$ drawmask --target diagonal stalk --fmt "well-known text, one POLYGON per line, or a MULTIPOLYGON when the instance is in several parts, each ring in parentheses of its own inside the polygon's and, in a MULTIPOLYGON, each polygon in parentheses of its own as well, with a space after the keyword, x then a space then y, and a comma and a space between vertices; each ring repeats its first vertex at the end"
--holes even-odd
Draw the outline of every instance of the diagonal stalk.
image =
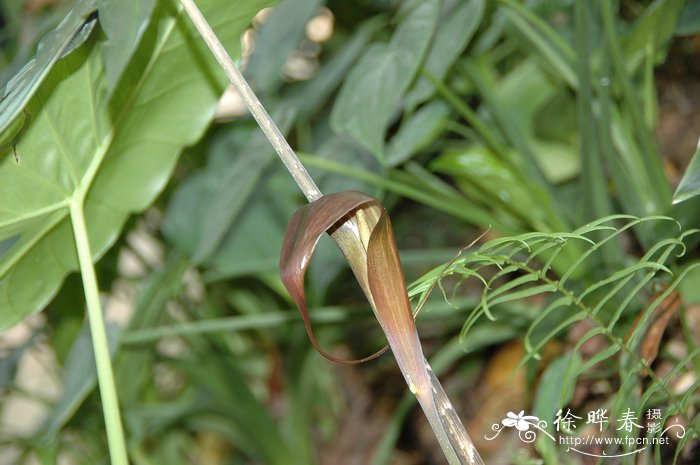
MULTIPOLYGON (((231 58, 199 10, 193 0, 179 0, 205 42, 238 92, 240 96, 309 202, 313 202, 321 198, 322 194, 309 174, 239 71, 231 58)), ((459 419, 455 413, 437 378, 433 373, 427 361, 423 359, 429 379, 429 392, 418 391, 408 379, 411 392, 417 396, 442 449, 451 465, 484 465, 459 419)), ((347 257, 346 249, 358 252, 365 249, 362 240, 362 231, 370 223, 364 216, 356 214, 353 218, 344 222, 332 235, 347 257)), ((350 264, 361 285, 367 281, 362 278, 362 272, 349 260, 350 264)), ((373 306, 372 291, 363 287, 365 294, 373 306)))
POLYGON ((128 465, 128 458, 118 401, 117 391, 111 363, 108 343, 99 295, 99 291, 89 243, 83 208, 84 200, 82 196, 78 196, 70 203, 70 213, 87 307, 87 312, 96 365, 97 375, 109 448, 111 465, 128 465))
POLYGON ((205 42, 229 79, 236 89, 247 107, 263 131, 303 193, 310 202, 320 198, 322 194, 282 134, 244 78, 193 0, 179 0, 205 42))

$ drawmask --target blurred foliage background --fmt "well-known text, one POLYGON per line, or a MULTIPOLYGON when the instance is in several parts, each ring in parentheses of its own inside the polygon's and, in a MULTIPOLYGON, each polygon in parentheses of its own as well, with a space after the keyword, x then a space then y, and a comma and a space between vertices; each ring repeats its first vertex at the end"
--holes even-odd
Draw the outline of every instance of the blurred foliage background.
MULTIPOLYGON (((699 197, 672 205, 672 196, 694 152, 700 130, 700 3, 680 0, 404 0, 284 0, 280 2, 207 0, 199 2, 234 54, 238 45, 244 74, 325 193, 354 188, 382 198, 391 213, 412 297, 425 297, 430 283, 445 277, 417 320, 423 344, 487 464, 699 463, 700 459, 698 407, 700 322, 698 255, 699 197), (578 413, 606 407, 613 413, 662 409, 664 424, 683 424, 687 435, 625 458, 594 460, 542 439, 525 445, 513 430, 490 442, 491 425, 521 409, 551 423, 559 407, 578 413), (611 229, 586 230, 590 243, 562 236, 595 220, 611 229), (463 246, 484 232, 480 250, 444 267, 463 246), (560 248, 527 258, 542 243, 560 248)), ((0 7, 1 79, 7 83, 36 52, 42 38, 70 11, 79 11, 79 48, 57 62, 29 103, 15 104, 0 157, 0 283, 0 394, 0 463, 108 463, 107 445, 83 294, 68 218, 60 214, 76 193, 86 194, 85 215, 94 254, 131 461, 136 464, 442 464, 443 458, 390 355, 357 367, 334 366, 313 351, 297 313, 276 272, 285 223, 304 200, 234 91, 223 91, 223 78, 174 0, 136 2, 133 11, 109 1, 5 0, 0 7), (96 176, 56 194, 36 180, 45 177, 64 183, 65 166, 104 156, 96 176), (83 140, 92 132, 110 134, 109 148, 84 147, 83 140)), ((322 241, 306 281, 318 339, 335 353, 358 359, 375 351, 385 342, 342 256, 330 240, 322 241)), ((605 434, 621 437, 613 423, 605 434)), ((583 425, 571 435, 591 434, 583 425)))

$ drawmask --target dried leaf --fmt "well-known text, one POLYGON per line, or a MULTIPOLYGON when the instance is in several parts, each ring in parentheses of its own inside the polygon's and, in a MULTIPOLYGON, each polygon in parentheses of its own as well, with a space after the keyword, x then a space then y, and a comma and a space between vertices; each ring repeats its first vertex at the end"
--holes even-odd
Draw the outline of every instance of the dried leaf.
MULTIPOLYGON (((639 347, 639 355, 649 366, 656 359, 663 335, 671 319, 681 307, 682 302, 679 294, 674 291, 667 296, 654 310, 644 336, 639 347)), ((628 335, 628 339, 633 334, 640 322, 643 314, 640 314, 637 318, 628 335)), ((653 297, 658 297, 658 294, 653 297)))
POLYGON ((414 394, 430 391, 430 380, 427 372, 420 342, 413 317, 392 226, 386 211, 381 204, 381 215, 370 237, 367 252, 367 265, 369 285, 374 302, 375 313, 409 387, 414 394))
POLYGON ((377 200, 360 192, 346 191, 340 193, 327 195, 298 209, 291 218, 284 238, 280 260, 280 270, 282 281, 299 309, 305 324, 310 340, 318 352, 325 357, 337 363, 354 364, 375 358, 386 351, 386 347, 371 356, 358 360, 342 360, 329 354, 322 349, 315 338, 309 317, 304 288, 304 277, 317 243, 323 233, 330 232, 345 255, 363 290, 370 300, 370 304, 375 308, 367 278, 366 249, 372 231, 379 217, 376 210, 377 200), (338 225, 342 219, 347 220, 338 225))

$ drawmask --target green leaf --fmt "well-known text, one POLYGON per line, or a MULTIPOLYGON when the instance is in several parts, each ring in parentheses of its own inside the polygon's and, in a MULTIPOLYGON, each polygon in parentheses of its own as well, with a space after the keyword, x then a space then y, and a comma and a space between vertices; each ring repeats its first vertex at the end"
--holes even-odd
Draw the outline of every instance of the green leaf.
POLYGON ((494 121, 501 129, 505 137, 517 153, 499 151, 499 155, 507 158, 520 177, 524 180, 523 187, 527 189, 530 196, 536 198, 541 210, 546 212, 548 225, 534 225, 535 230, 566 230, 571 229, 561 211, 562 206, 555 203, 551 185, 547 181, 538 162, 531 140, 524 128, 523 115, 515 113, 510 107, 509 102, 503 100, 497 89, 498 85, 494 64, 484 59, 476 61, 466 60, 463 64, 462 69, 478 91, 483 100, 480 106, 492 116, 494 121))
POLYGON ((320 69, 313 79, 299 83, 291 89, 289 98, 291 105, 297 112, 300 118, 305 119, 317 112, 326 104, 330 96, 339 86, 348 73, 348 69, 354 64, 357 58, 366 48, 373 34, 380 28, 385 26, 384 18, 380 16, 375 16, 361 24, 355 31, 352 37, 345 42, 340 50, 330 57, 321 65, 320 69))
POLYGON ((300 154, 301 161, 310 167, 316 167, 330 172, 337 173, 362 180, 416 201, 464 220, 485 226, 492 225, 504 232, 513 233, 514 229, 488 211, 454 195, 446 196, 442 193, 433 191, 428 185, 424 184, 417 186, 403 182, 391 180, 372 172, 351 167, 324 158, 300 154))
POLYGON ((700 268, 695 268, 688 273, 688 277, 681 282, 679 286, 679 291, 685 302, 689 304, 700 304, 700 286, 696 285, 700 282, 700 268))
POLYGON ((0 133, 3 133, 12 122, 25 107, 56 62, 63 56, 69 53, 86 38, 94 25, 94 21, 85 20, 95 9, 95 0, 77 0, 74 6, 68 14, 55 29, 46 35, 38 45, 36 56, 29 61, 6 85, 0 105, 0 133), (77 36, 80 40, 74 41, 77 36))
MULTIPOLYGON (((655 144, 653 135, 643 113, 639 93, 628 71, 620 40, 619 26, 616 21, 616 7, 612 1, 598 2, 606 42, 604 63, 609 58, 613 73, 613 79, 620 92, 619 100, 610 94, 609 86, 601 86, 600 90, 602 103, 601 109, 608 112, 611 124, 606 130, 610 131, 613 142, 624 163, 628 165, 623 168, 621 173, 637 172, 627 177, 626 182, 616 186, 627 199, 623 198, 623 204, 635 202, 633 194, 625 193, 628 188, 625 184, 635 185, 638 209, 625 208, 628 212, 641 215, 647 215, 665 211, 671 201, 671 192, 655 144)), ((652 242, 652 238, 642 237, 642 241, 646 243, 652 242)), ((620 169, 616 167, 611 170, 614 177, 620 169)))
POLYGON ((515 135, 514 129, 518 129, 525 146, 531 147, 532 155, 547 181, 554 185, 570 179, 579 174, 580 169, 578 155, 572 146, 574 142, 566 140, 567 144, 560 143, 554 134, 547 134, 546 131, 560 131, 568 135, 575 131, 575 114, 564 113, 573 107, 568 91, 562 92, 561 86, 556 86, 535 59, 530 58, 517 65, 505 75, 494 89, 494 98, 499 102, 507 102, 507 111, 509 115, 505 116, 513 127, 510 132, 515 135), (561 103, 557 100, 566 99, 561 103), (558 124, 564 127, 557 128, 558 124))
MULTIPOLYGON (((97 47, 79 50, 60 62, 30 104, 29 111, 34 117, 17 147, 24 155, 20 164, 6 158, 0 164, 0 241, 11 240, 12 244, 0 257, 0 329, 10 326, 28 314, 42 309, 57 290, 66 274, 78 268, 73 230, 69 218, 69 206, 76 210, 84 200, 84 210, 93 258, 99 258, 116 239, 129 214, 144 210, 163 188, 169 177, 182 146, 194 143, 208 126, 224 83, 223 78, 193 29, 171 1, 159 3, 152 26, 146 32, 140 47, 108 106, 101 98, 104 86, 101 56, 97 47)), ((251 18, 266 2, 254 0, 232 5, 224 1, 199 1, 205 14, 215 9, 214 27, 230 50, 237 50, 240 34, 251 18)))
POLYGON ((511 221, 520 223, 524 227, 522 223, 524 219, 536 229, 548 229, 541 226, 546 217, 541 205, 536 199, 532 198, 532 190, 522 176, 484 147, 474 146, 457 152, 445 153, 435 160, 430 168, 440 173, 448 174, 455 177, 459 187, 469 195, 478 197, 480 201, 497 211, 503 211, 511 217, 511 221))
MULTIPOLYGON (((580 356, 576 353, 563 355, 551 362, 543 374, 538 386, 534 401, 533 414, 548 423, 548 431, 553 432, 553 421, 558 410, 569 403, 573 394, 573 389, 562 390, 568 386, 563 386, 562 381, 566 376, 571 363, 577 368, 581 362, 580 356)), ((557 457, 557 451, 548 438, 542 436, 536 443, 536 449, 543 458, 547 459, 547 463, 559 463, 557 457)))
MULTIPOLYGON (((276 156, 265 135, 256 128, 248 143, 242 148, 237 147, 231 137, 223 136, 216 141, 212 150, 212 156, 207 167, 192 176, 179 187, 168 207, 164 225, 164 233, 182 252, 189 255, 195 263, 203 263, 213 256, 259 182, 265 170, 276 156), (232 150, 240 153, 231 156, 232 150)), ((291 126, 293 113, 281 110, 276 118, 284 135, 291 126)))
POLYGON ((318 12, 322 0, 283 0, 275 7, 257 33, 255 39, 255 47, 246 67, 246 75, 257 92, 265 94, 273 90, 282 82, 284 65, 288 57, 299 45, 304 36, 306 23, 318 12))
MULTIPOLYGON (((51 411, 42 428, 42 433, 49 437, 55 435, 60 429, 74 414, 97 384, 97 375, 89 326, 86 322, 73 344, 66 360, 64 375, 64 383, 63 392, 57 403, 51 411)), ((120 329, 116 324, 107 324, 107 330, 110 354, 114 356, 118 343, 120 329)))
MULTIPOLYGON (((375 158, 365 149, 358 144, 356 140, 347 136, 340 136, 330 133, 328 138, 320 143, 315 155, 351 169, 361 169, 370 172, 380 172, 380 167, 375 158)), ((363 180, 345 176, 341 173, 334 173, 310 167, 310 173, 317 183, 322 192, 332 192, 344 190, 356 190, 364 192, 371 192, 372 188, 371 184, 363 180)))
POLYGON ((686 2, 682 0, 656 0, 644 10, 643 14, 636 20, 631 32, 625 42, 625 58, 629 69, 636 69, 649 51, 655 52, 668 41, 672 38, 679 18, 686 2))
POLYGON ((582 172, 580 159, 574 146, 545 140, 538 138, 533 138, 530 143, 536 154, 537 161, 541 168, 545 179, 552 184, 559 185, 576 178, 582 172))
POLYGON ((391 140, 387 148, 387 164, 393 167, 406 162, 418 152, 425 148, 437 138, 443 131, 449 119, 450 107, 442 101, 436 100, 425 105, 409 118, 400 128, 398 132, 391 140))
POLYGON ((279 253, 284 235, 286 218, 290 218, 298 205, 295 198, 299 188, 289 181, 288 175, 281 166, 275 165, 275 172, 267 173, 257 189, 242 208, 226 233, 221 239, 221 243, 215 254, 207 261, 218 278, 225 277, 229 278, 253 273, 275 272, 279 262, 279 253))
POLYGON ((700 142, 692 158, 679 185, 674 195, 673 203, 676 204, 687 200, 700 194, 700 142))
POLYGON ((352 69, 343 85, 333 108, 331 119, 331 125, 337 132, 347 134, 355 138, 366 148, 381 160, 383 154, 384 136, 397 105, 412 77, 405 72, 411 65, 411 57, 400 51, 394 51, 384 44, 373 44, 365 53, 361 59, 352 69))
MULTIPOLYGON (((166 304, 181 294, 183 285, 183 276, 190 265, 188 261, 177 255, 171 258, 162 269, 151 274, 143 283, 143 289, 139 294, 136 301, 133 315, 129 322, 126 334, 141 330, 148 330, 158 325, 168 315, 165 310, 166 304)), ((129 405, 139 401, 141 393, 151 384, 153 362, 157 355, 150 345, 124 346, 125 335, 123 331, 120 336, 120 347, 115 362, 115 377, 116 383, 119 388, 119 398, 123 405, 129 405)))
POLYGON ((430 42, 437 22, 438 10, 438 2, 433 0, 422 2, 408 2, 402 12, 406 15, 399 25, 388 45, 376 43, 370 46, 357 64, 352 69, 342 87, 331 114, 331 125, 336 132, 347 134, 355 138, 366 148, 381 160, 384 158, 384 135, 406 90, 414 78, 430 42))
POLYGON ((502 303, 525 298, 545 293, 557 292, 557 287, 553 284, 542 284, 517 291, 501 296, 492 300, 489 299, 489 305, 493 306, 502 303))
POLYGON ((573 394, 573 385, 563 385, 562 381, 571 370, 579 367, 581 363, 581 359, 579 353, 572 353, 563 355, 550 363, 548 367, 543 374, 538 387, 534 402, 533 414, 543 420, 546 420, 550 426, 558 409, 562 408, 570 402, 573 394))
POLYGON ((23 132, 28 125, 31 119, 27 113, 21 113, 20 116, 12 120, 4 132, 0 133, 0 159, 3 158, 11 153, 15 157, 15 161, 19 163, 20 157, 16 150, 16 146, 23 132))
POLYGON ((573 88, 578 87, 573 63, 575 59, 575 54, 571 47, 561 35, 545 21, 519 2, 512 0, 499 0, 506 7, 501 9, 516 28, 525 38, 527 42, 517 41, 522 45, 532 45, 553 68, 558 72, 559 76, 573 88))
POLYGON ((208 409, 216 416, 220 415, 225 418, 235 427, 238 438, 237 443, 247 455, 259 457, 261 462, 272 465, 286 465, 290 463, 300 463, 294 458, 297 454, 295 448, 285 442, 264 404, 258 400, 248 386, 245 374, 241 369, 239 361, 232 357, 211 357, 212 353, 220 351, 218 347, 206 347, 204 356, 175 361, 174 366, 187 374, 196 386, 201 386, 205 392, 201 394, 199 404, 206 404, 209 399, 216 401, 208 409))
POLYGON ((101 27, 107 36, 108 40, 101 44, 105 68, 105 77, 107 93, 110 94, 115 87, 122 73, 132 56, 139 42, 147 27, 155 4, 155 0, 131 0, 125 9, 123 0, 97 0, 101 27))
MULTIPOLYGON (((442 18, 435 34, 434 40, 426 56, 423 69, 440 81, 444 79, 449 69, 466 48, 481 22, 485 6, 484 0, 457 1, 457 5, 450 8, 448 2, 443 2, 442 18)), ((420 77, 407 97, 406 107, 412 108, 432 97, 436 91, 434 84, 425 77, 420 77)))
POLYGON ((436 28, 439 11, 439 1, 433 0, 408 0, 403 2, 398 14, 400 22, 389 43, 389 47, 394 50, 401 50, 412 56, 415 61, 411 75, 413 76, 419 67, 422 60, 429 46, 436 28))

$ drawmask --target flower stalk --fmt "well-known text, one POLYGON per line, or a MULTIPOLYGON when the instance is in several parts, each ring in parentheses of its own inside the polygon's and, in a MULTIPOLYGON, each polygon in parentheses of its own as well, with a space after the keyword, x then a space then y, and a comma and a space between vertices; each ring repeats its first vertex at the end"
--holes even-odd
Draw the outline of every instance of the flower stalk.
POLYGON ((242 75, 226 50, 207 21, 203 16, 193 0, 180 0, 180 2, 206 44, 237 91, 248 109, 263 131, 284 164, 307 199, 311 202, 323 196, 315 183, 255 94, 242 75))
POLYGON ((301 312, 312 344, 324 356, 339 363, 357 363, 379 356, 384 350, 364 359, 346 362, 336 358, 321 349, 313 334, 304 292, 304 276, 316 245, 321 235, 328 231, 345 256, 372 308, 388 340, 389 344, 409 388, 417 398, 448 460, 451 465, 484 465, 445 393, 424 357, 413 317, 391 223, 384 207, 378 200, 360 192, 348 191, 323 196, 310 176, 247 83, 195 4, 192 0, 180 0, 197 29, 296 182, 310 203, 297 210, 290 221, 284 241, 280 261, 280 269, 282 280, 301 312))

